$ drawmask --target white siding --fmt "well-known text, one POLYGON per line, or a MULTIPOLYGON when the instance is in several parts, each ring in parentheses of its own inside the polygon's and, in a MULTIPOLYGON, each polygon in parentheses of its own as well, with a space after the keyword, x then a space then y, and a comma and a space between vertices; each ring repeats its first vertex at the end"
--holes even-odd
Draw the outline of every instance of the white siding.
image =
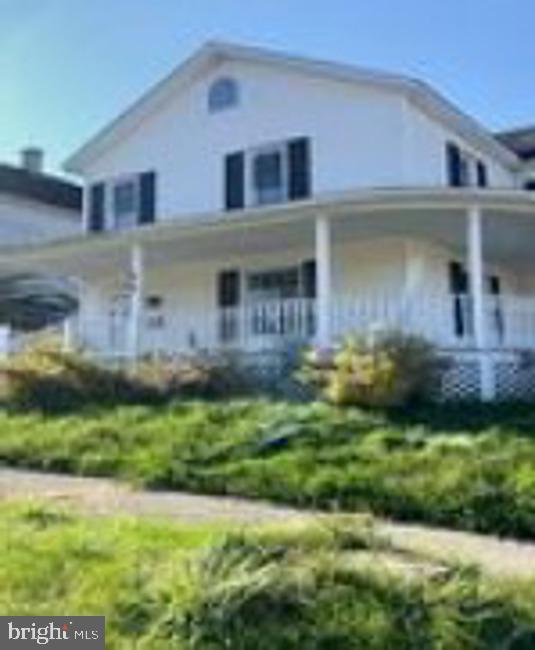
POLYGON ((263 144, 303 136, 311 137, 313 152, 313 186, 316 193, 350 190, 360 187, 389 186, 399 185, 402 172, 402 100, 396 95, 351 84, 314 79, 260 65, 227 63, 214 70, 145 121, 137 130, 102 156, 86 173, 89 182, 150 169, 158 170, 158 215, 166 219, 189 213, 217 211, 223 208, 223 161, 225 154, 263 144), (211 115, 207 109, 207 91, 213 79, 229 75, 239 80, 242 96, 239 108, 211 115))
MULTIPOLYGON (((424 261, 424 269, 420 289, 421 295, 436 296, 447 296, 449 292, 449 272, 448 267, 450 262, 457 261, 467 265, 466 259, 462 255, 455 251, 423 241, 417 244, 420 248, 424 261)), ((486 276, 497 275, 501 278, 503 294, 514 294, 518 289, 519 281, 514 272, 507 268, 496 264, 487 264, 485 270, 486 276)))
POLYGON ((223 208, 223 160, 227 153, 301 136, 311 137, 313 154, 313 190, 317 194, 374 187, 425 186, 446 185, 445 142, 452 139, 485 161, 488 167, 491 186, 510 187, 514 184, 512 173, 494 160, 471 147, 443 125, 397 94, 366 85, 317 78, 262 64, 227 62, 216 66, 207 74, 197 79, 150 115, 131 133, 99 156, 86 171, 86 179, 89 183, 153 169, 158 172, 158 219, 174 219, 186 214, 218 211, 223 208), (211 115, 207 108, 207 95, 211 82, 221 76, 233 76, 240 84, 241 104, 236 108, 211 115))
POLYGON ((47 205, 6 195, 0 195, 0 247, 39 244, 79 234, 80 223, 74 211, 47 205))
POLYGON ((419 187, 447 185, 447 167, 445 151, 446 142, 451 141, 482 161, 487 165, 489 185, 498 188, 511 188, 515 186, 515 181, 513 172, 507 169, 463 140, 452 130, 447 128, 442 124, 426 115, 422 110, 407 102, 406 107, 406 147, 405 151, 406 159, 405 184, 415 187, 419 187))

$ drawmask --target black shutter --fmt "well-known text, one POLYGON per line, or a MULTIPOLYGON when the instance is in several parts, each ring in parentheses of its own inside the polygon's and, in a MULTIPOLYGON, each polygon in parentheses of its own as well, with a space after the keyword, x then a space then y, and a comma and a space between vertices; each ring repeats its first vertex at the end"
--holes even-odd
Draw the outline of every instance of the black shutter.
POLYGON ((488 281, 490 294, 494 296, 501 296, 501 280, 499 276, 493 275, 488 277, 488 281))
POLYGON ((154 223, 156 218, 156 173, 152 171, 140 174, 140 190, 139 213, 138 223, 141 225, 154 223))
POLYGON ((243 209, 245 204, 245 157, 243 152, 237 152, 232 154, 227 155, 225 159, 225 209, 230 210, 243 209))
POLYGON ((305 311, 301 316, 304 320, 305 331, 308 337, 313 337, 316 333, 317 329, 316 324, 316 313, 314 305, 314 301, 317 296, 317 267, 315 259, 303 261, 301 268, 301 274, 302 296, 310 301, 305 304, 305 311))
POLYGON ((446 146, 446 152, 448 175, 448 184, 452 187, 462 187, 461 157, 461 153, 459 148, 456 144, 449 142, 446 146))
POLYGON ((307 138, 299 138, 288 143, 289 175, 288 199, 293 200, 305 199, 311 195, 311 163, 310 140, 307 138))
POLYGON ((217 290, 217 299, 218 307, 222 310, 219 317, 219 337, 222 343, 229 343, 237 339, 239 332, 239 316, 235 309, 241 303, 240 271, 235 270, 228 270, 219 272, 217 290))
POLYGON ((105 224, 105 187, 104 183, 99 183, 91 186, 89 190, 88 230, 91 232, 100 232, 104 230, 105 224))
POLYGON ((494 298, 492 310, 492 316, 494 321, 494 325, 496 333, 500 342, 503 342, 505 336, 506 322, 502 302, 500 299, 502 293, 501 280, 499 276, 493 275, 488 278, 489 290, 490 293, 494 298))
POLYGON ((223 308, 230 308, 239 306, 241 297, 240 284, 240 272, 237 270, 228 270, 220 272, 218 278, 217 297, 218 307, 223 308))
POLYGON ((466 294, 468 293, 468 276, 462 264, 458 262, 451 262, 449 266, 450 284, 450 290, 453 295, 466 294))
POLYGON ((488 175, 487 168, 484 162, 478 160, 477 165, 477 182, 479 187, 488 187, 488 175))
POLYGON ((301 271, 302 293, 303 297, 313 299, 317 297, 316 260, 307 260, 302 263, 301 271))
POLYGON ((458 262, 451 262, 449 266, 449 275, 450 291, 453 297, 453 309, 454 331, 456 336, 460 338, 464 336, 468 329, 465 319, 465 309, 466 301, 463 305, 463 300, 465 301, 468 294, 468 276, 462 264, 458 262))

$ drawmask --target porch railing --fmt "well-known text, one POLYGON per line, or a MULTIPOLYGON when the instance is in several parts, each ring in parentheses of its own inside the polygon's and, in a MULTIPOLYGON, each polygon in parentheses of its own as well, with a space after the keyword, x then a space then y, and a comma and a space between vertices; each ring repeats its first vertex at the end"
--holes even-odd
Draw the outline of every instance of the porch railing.
MULTIPOLYGON (((139 338, 139 354, 187 353, 197 350, 234 349, 261 350, 313 341, 316 332, 317 306, 314 299, 265 300, 235 308, 218 309, 210 312, 185 306, 175 313, 143 314, 139 338)), ((403 296, 374 294, 369 296, 349 297, 337 297, 332 301, 331 320, 332 337, 335 341, 350 333, 368 334, 391 329, 421 336, 443 349, 461 350, 474 348, 474 336, 472 300, 467 296, 403 296)), ((486 304, 488 345, 492 349, 518 349, 535 350, 535 298, 518 296, 488 297, 486 304)), ((123 323, 107 318, 79 319, 74 337, 81 345, 104 356, 132 356, 128 321, 123 323)))

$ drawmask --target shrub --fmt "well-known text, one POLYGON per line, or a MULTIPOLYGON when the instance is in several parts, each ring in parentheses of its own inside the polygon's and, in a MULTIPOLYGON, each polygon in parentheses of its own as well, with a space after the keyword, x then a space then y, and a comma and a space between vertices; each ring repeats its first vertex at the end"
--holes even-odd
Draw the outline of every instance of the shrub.
POLYGON ((128 377, 123 372, 98 365, 85 358, 78 352, 69 352, 63 351, 60 344, 52 338, 39 341, 6 361, 0 367, 2 400, 9 406, 20 409, 38 409, 48 412, 57 412, 77 409, 88 405, 130 403, 156 399, 156 394, 143 384, 128 377))
POLYGON ((129 375, 135 382, 153 390, 165 398, 206 398, 210 399, 223 397, 243 392, 245 383, 237 364, 232 357, 225 355, 215 355, 200 353, 194 356, 171 357, 159 359, 147 359, 137 366, 129 375))
POLYGON ((123 370, 110 368, 84 357, 80 351, 70 352, 64 351, 59 342, 52 338, 43 339, 9 359, 0 366, 0 398, 6 405, 21 409, 31 408, 59 412, 95 405, 114 405, 138 403, 160 403, 179 398, 219 398, 242 391, 244 382, 237 367, 229 357, 204 355, 143 361, 123 370))
POLYGON ((438 359, 431 344, 418 337, 406 335, 398 332, 388 332, 372 339, 354 336, 346 338, 338 350, 331 354, 325 354, 316 350, 307 352, 299 375, 304 382, 317 387, 328 401, 336 405, 345 406, 386 407, 404 405, 410 402, 430 397, 442 371, 442 364, 438 359))

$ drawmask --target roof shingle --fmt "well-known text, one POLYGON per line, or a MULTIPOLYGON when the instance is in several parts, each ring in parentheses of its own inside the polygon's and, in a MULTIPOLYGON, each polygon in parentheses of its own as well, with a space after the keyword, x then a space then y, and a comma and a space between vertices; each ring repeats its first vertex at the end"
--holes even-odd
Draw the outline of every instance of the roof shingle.
POLYGON ((5 164, 0 164, 0 194, 5 193, 40 202, 45 204, 80 212, 82 205, 82 190, 80 186, 50 175, 32 173, 24 169, 5 164))
POLYGON ((518 155, 522 159, 527 160, 535 158, 535 126, 531 126, 495 134, 498 140, 518 155))

